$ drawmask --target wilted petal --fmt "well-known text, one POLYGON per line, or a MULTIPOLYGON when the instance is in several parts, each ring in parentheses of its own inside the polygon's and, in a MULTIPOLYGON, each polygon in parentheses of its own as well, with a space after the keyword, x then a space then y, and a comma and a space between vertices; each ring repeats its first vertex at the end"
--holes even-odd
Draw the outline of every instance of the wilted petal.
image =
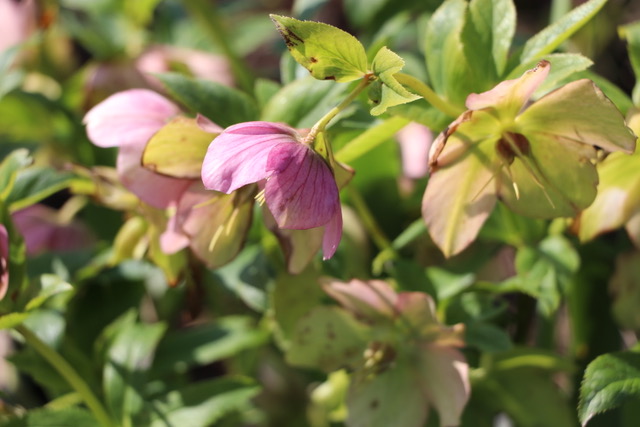
POLYGON ((614 105, 592 81, 583 79, 568 84, 546 95, 526 109, 520 116, 516 118, 516 122, 523 133, 538 133, 599 147, 609 151, 621 151, 632 153, 635 147, 636 137, 632 131, 626 127, 624 117, 614 105))
MULTIPOLYGON (((306 145, 298 144, 281 144, 275 147, 270 151, 267 163, 267 170, 270 176, 265 186, 265 199, 268 207, 281 228, 295 229, 307 229, 322 226, 333 220, 337 220, 336 216, 340 209, 338 189, 332 173, 326 162, 306 145)), ((335 249, 330 246, 335 243, 334 235, 330 234, 327 241, 328 253, 335 249)))
POLYGON ((455 349, 429 344, 424 344, 418 357, 420 362, 418 369, 421 377, 422 388, 427 395, 431 405, 438 411, 441 427, 459 426, 461 415, 470 395, 470 385, 468 375, 468 365, 463 355, 455 349))
POLYGON ((398 295, 387 282, 376 280, 363 281, 354 279, 347 283, 335 280, 326 279, 322 281, 322 286, 326 293, 328 294, 348 310, 362 317, 375 319, 381 316, 391 319, 395 317, 397 313, 396 307, 398 300, 398 295))
POLYGON ((9 260, 9 244, 8 233, 6 227, 2 224, 0 224, 0 300, 4 298, 8 289, 9 281, 8 258, 9 260))
POLYGON ((520 112, 534 92, 547 76, 550 70, 550 63, 545 60, 539 62, 536 67, 524 73, 520 78, 501 82, 491 90, 478 94, 470 94, 467 98, 466 103, 466 107, 471 110, 477 110, 490 107, 493 107, 505 113, 505 117, 514 117, 520 112))
POLYGON ((246 122, 229 127, 213 140, 209 147, 202 166, 202 180, 206 188, 222 192, 227 194, 245 185, 260 181, 268 176, 267 163, 271 149, 279 144, 298 144, 295 130, 287 126, 268 122, 246 122))
POLYGON ((153 91, 142 89, 132 89, 114 94, 97 105, 86 114, 83 121, 86 125, 88 138, 96 145, 102 147, 110 147, 144 143, 173 116, 179 113, 178 107, 167 99, 153 91))
POLYGON ((144 202, 152 206, 163 209, 176 202, 193 181, 191 180, 173 178, 157 174, 148 170, 141 166, 141 159, 147 141, 137 144, 127 145, 120 148, 117 159, 117 166, 118 174, 123 186, 130 190, 144 202))

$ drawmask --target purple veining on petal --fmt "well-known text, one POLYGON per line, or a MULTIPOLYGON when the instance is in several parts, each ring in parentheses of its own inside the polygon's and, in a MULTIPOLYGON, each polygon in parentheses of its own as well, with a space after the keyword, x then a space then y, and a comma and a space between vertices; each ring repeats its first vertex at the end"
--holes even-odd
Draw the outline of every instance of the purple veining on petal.
POLYGON ((281 228, 294 229, 308 229, 325 225, 331 220, 339 206, 339 199, 338 190, 331 170, 324 160, 307 146, 302 144, 280 144, 270 151, 267 163, 267 172, 270 172, 265 188, 265 198, 267 205, 281 228))
POLYGON ((257 182, 266 178, 268 174, 266 169, 269 153, 276 145, 286 143, 299 144, 290 132, 284 134, 280 132, 276 133, 273 127, 252 126, 251 122, 246 128, 239 125, 228 128, 215 138, 209 147, 202 165, 202 180, 206 188, 229 194, 233 191, 245 185, 257 182), (259 128, 270 132, 265 134, 258 133, 259 128))

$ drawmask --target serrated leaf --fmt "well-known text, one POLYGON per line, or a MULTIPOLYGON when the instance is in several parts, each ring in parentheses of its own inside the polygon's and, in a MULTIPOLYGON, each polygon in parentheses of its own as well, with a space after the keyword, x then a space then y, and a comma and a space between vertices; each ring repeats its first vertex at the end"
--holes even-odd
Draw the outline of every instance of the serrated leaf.
POLYGON ((156 75, 174 98, 183 104, 194 113, 199 113, 222 127, 227 127, 233 124, 256 120, 259 114, 256 102, 243 92, 209 80, 194 79, 175 73, 166 73, 156 75))
POLYGON ((188 385, 180 389, 171 391, 160 399, 154 401, 154 417, 151 423, 151 427, 179 426, 204 427, 216 425, 216 422, 229 413, 246 408, 250 402, 260 391, 260 387, 250 380, 226 378, 203 381, 188 385))
POLYGON ((195 119, 183 117, 176 117, 154 134, 145 147, 142 157, 142 166, 157 173, 177 178, 200 179, 202 163, 208 147, 211 142, 217 135, 205 131, 198 127, 195 119))
MULTIPOLYGON (((545 55, 544 59, 551 63, 551 68, 548 75, 542 84, 538 87, 534 93, 534 98, 546 93, 555 88, 559 83, 568 78, 570 78, 576 73, 584 70, 588 68, 593 64, 592 60, 578 53, 552 53, 554 54, 545 55)), ((506 79, 513 79, 518 77, 528 70, 536 66, 538 60, 531 60, 518 66, 509 73, 506 79)))
POLYGON ((366 348, 368 328, 354 319, 351 315, 338 307, 320 306, 310 311, 299 320, 292 335, 291 344, 286 353, 286 358, 289 363, 296 366, 318 368, 328 372, 347 366, 360 364, 363 360, 363 352, 366 348))
POLYGON ((375 76, 377 76, 381 84, 379 99, 374 100, 375 105, 371 110, 371 114, 375 116, 382 114, 389 108, 398 105, 404 104, 419 99, 420 97, 410 92, 406 89, 395 79, 394 74, 398 73, 404 66, 404 62, 402 58, 384 46, 378 52, 372 62, 372 69, 375 76))
POLYGON ((269 15, 285 41, 287 47, 296 61, 308 70, 314 78, 321 80, 334 80, 338 82, 349 82, 363 77, 367 72, 367 57, 363 46, 355 37, 344 31, 327 24, 308 21, 302 21, 283 16, 269 15))
POLYGON ((606 4, 607 0, 590 0, 576 8, 538 33, 527 41, 520 56, 520 61, 525 62, 540 59, 545 55, 552 52, 563 42, 581 28, 606 4))
POLYGON ((580 402, 578 410, 580 421, 584 427, 590 419, 597 414, 616 408, 626 402, 640 400, 640 354, 632 352, 620 352, 601 355, 589 364, 586 369, 580 391, 580 402))

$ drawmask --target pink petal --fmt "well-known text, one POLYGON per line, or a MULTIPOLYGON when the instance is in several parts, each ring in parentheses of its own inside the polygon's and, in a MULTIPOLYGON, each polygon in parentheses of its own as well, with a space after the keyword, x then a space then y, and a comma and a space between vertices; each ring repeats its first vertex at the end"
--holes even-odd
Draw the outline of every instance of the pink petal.
POLYGON ((117 160, 117 166, 118 174, 123 185, 137 196, 144 202, 152 206, 162 209, 177 201, 193 180, 173 178, 157 174, 142 167, 141 164, 141 159, 146 143, 146 141, 139 144, 127 145, 120 148, 117 160))
POLYGON ((387 282, 376 280, 363 281, 354 279, 347 283, 344 283, 337 280, 323 280, 322 286, 326 293, 340 303, 343 307, 357 315, 370 318, 375 318, 380 316, 385 317, 390 319, 395 317, 397 313, 395 307, 398 302, 398 295, 387 282))
POLYGON ((35 0, 24 0, 19 2, 8 0, 0 0, 0 52, 25 40, 36 30, 36 25, 37 5, 35 0))
POLYGON ((75 221, 68 224, 63 224, 59 223, 57 211, 44 205, 36 204, 12 213, 12 218, 16 227, 23 237, 25 241, 27 252, 32 255, 46 250, 53 251, 66 251, 84 248, 92 244, 93 239, 88 229, 82 223, 75 221))
POLYGON ((2 224, 0 224, 0 300, 4 298, 8 289, 9 281, 8 261, 9 257, 9 244, 8 233, 6 227, 2 224))
MULTIPOLYGON (((337 216, 341 216, 338 189, 333 175, 329 167, 324 160, 307 146, 303 144, 279 144, 270 151, 267 164, 267 172, 273 172, 269 177, 265 186, 265 200, 279 227, 290 229, 308 229, 326 225, 330 221, 338 221, 337 216)), ((336 238, 338 222, 332 227, 323 244, 330 252, 335 251, 336 238)))
POLYGON ((171 117, 179 113, 178 107, 162 96, 152 91, 144 89, 132 89, 114 94, 90 110, 85 116, 83 121, 86 125, 88 138, 96 145, 102 147, 110 147, 147 142, 155 132, 161 128, 171 117))
POLYGON ((433 134, 429 128, 418 123, 412 122, 399 131, 396 135, 400 148, 403 173, 406 177, 413 179, 417 179, 427 176, 429 161, 428 159, 429 151, 433 141, 433 134))
POLYGON ((339 205, 337 211, 332 218, 327 224, 324 229, 324 233, 322 245, 323 251, 323 260, 330 259, 335 253, 340 242, 341 238, 343 225, 342 218, 342 212, 339 205))
POLYGON ((214 139, 209 147, 202 166, 202 180, 206 188, 229 194, 242 186, 260 181, 266 178, 268 174, 266 166, 271 149, 281 143, 299 144, 295 130, 287 126, 266 122, 247 122, 231 126, 214 139))
POLYGON ((419 368, 424 392, 428 397, 431 404, 438 412, 441 426, 456 426, 460 424, 460 417, 470 395, 470 385, 468 375, 468 365, 463 355, 455 349, 428 344, 425 344, 420 355, 420 364, 419 368))
POLYGON ((506 109, 515 116, 520 112, 534 92, 547 76, 550 70, 550 63, 545 60, 539 62, 536 67, 524 73, 520 78, 501 82, 491 90, 478 94, 471 94, 467 97, 466 104, 467 108, 471 110, 477 110, 489 107, 494 107, 498 109, 506 109))
POLYGON ((189 245, 189 238, 181 229, 179 222, 179 216, 177 211, 168 221, 166 230, 161 235, 159 240, 161 249, 165 254, 173 254, 185 248, 189 245))
POLYGON ((223 132, 223 128, 212 121, 206 117, 198 113, 196 117, 196 123, 199 128, 206 132, 216 134, 223 132))

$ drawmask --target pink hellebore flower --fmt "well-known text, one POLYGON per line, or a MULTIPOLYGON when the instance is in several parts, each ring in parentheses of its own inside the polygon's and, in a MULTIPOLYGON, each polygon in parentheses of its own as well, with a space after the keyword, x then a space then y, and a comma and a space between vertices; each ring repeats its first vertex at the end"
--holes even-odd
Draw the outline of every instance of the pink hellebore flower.
POLYGON ((28 254, 33 255, 47 251, 69 251, 89 247, 94 241, 88 228, 81 222, 74 220, 69 222, 61 221, 57 210, 40 204, 36 204, 17 211, 12 214, 13 221, 17 229, 23 236, 28 254))
POLYGON ((419 123, 412 122, 397 132, 396 137, 400 148, 403 174, 408 178, 413 179, 419 179, 427 176, 429 151, 433 140, 433 133, 429 128, 419 123))
POLYGON ((0 224, 0 300, 4 298, 8 289, 9 283, 9 272, 8 268, 9 250, 9 245, 8 232, 6 228, 3 224, 0 224))
POLYGON ((114 94, 90 110, 84 118, 89 139, 96 145, 102 147, 120 147, 117 162, 117 170, 123 185, 139 197, 144 202, 159 208, 166 208, 177 200, 191 183, 190 181, 160 175, 141 167, 141 158, 147 141, 174 116, 181 112, 177 106, 159 94, 147 89, 132 89, 114 94))
POLYGON ((206 188, 228 194, 248 184, 264 182, 264 199, 278 226, 283 229, 303 230, 324 226, 323 249, 324 259, 332 258, 341 239, 342 229, 342 218, 338 188, 331 168, 325 160, 308 145, 304 143, 296 130, 283 124, 256 121, 237 124, 225 129, 209 146, 202 168, 202 179, 206 188))

